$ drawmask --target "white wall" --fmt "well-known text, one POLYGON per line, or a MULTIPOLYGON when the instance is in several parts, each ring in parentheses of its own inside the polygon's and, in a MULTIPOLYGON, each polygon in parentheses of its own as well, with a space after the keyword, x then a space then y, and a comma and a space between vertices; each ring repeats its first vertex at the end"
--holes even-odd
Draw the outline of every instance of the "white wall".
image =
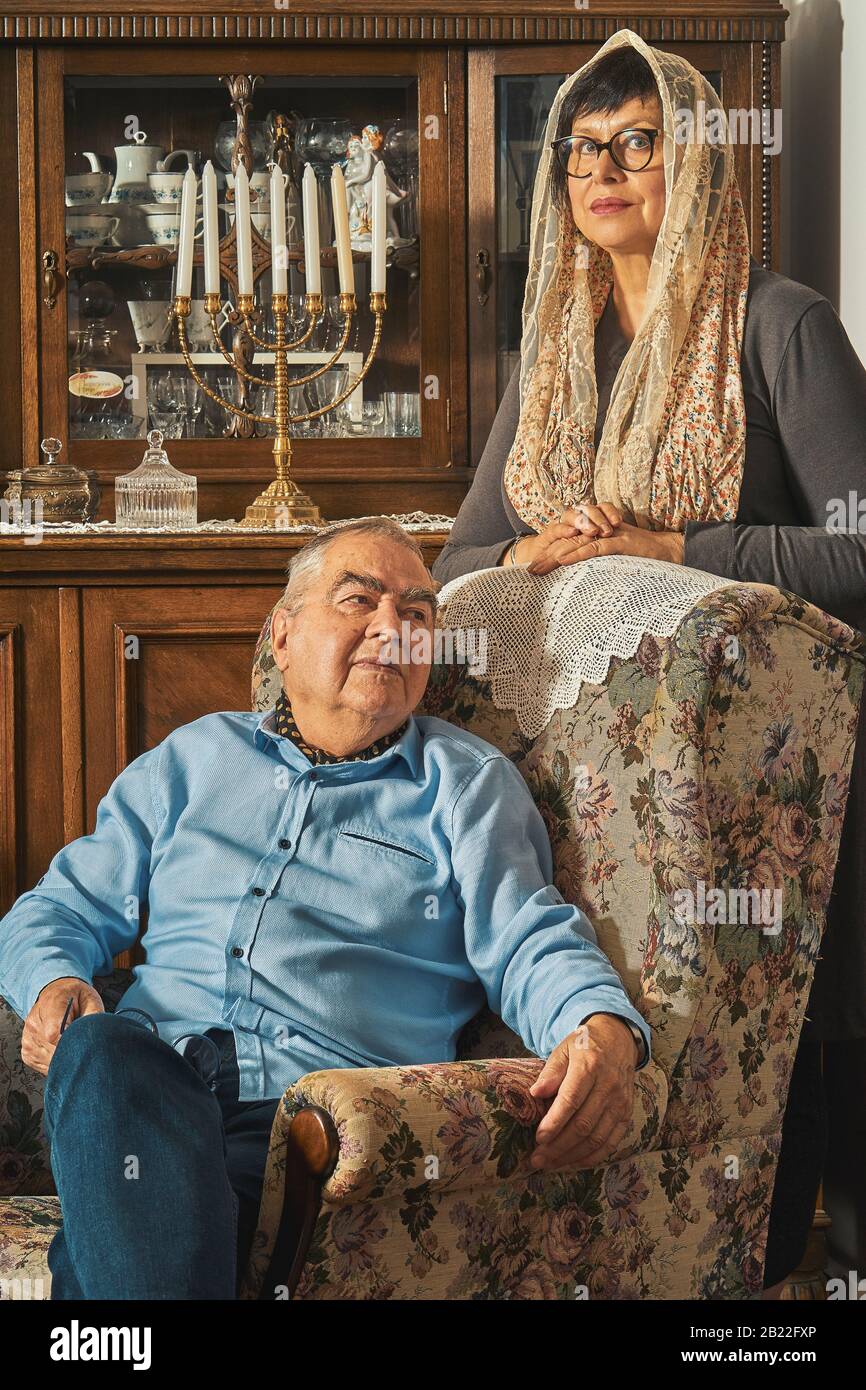
POLYGON ((866 274, 863 267, 866 244, 866 137, 856 135, 866 121, 866 0, 785 0, 789 15, 782 52, 783 127, 781 272, 818 290, 834 304, 861 359, 866 363, 866 274))

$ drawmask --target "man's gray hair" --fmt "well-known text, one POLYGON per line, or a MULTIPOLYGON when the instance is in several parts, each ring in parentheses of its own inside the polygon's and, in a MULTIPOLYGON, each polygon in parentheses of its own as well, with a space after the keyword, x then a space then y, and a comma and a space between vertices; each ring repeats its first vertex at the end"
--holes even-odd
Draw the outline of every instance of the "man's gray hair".
POLYGON ((283 607, 293 616, 299 611, 307 588, 321 572, 326 552, 333 541, 348 533, 358 533, 385 537, 409 550, 421 560, 429 577, 431 590, 439 587, 427 568, 421 546, 399 523, 386 516, 360 518, 332 523, 321 530, 300 548, 288 563, 287 570, 288 582, 277 606, 283 607))

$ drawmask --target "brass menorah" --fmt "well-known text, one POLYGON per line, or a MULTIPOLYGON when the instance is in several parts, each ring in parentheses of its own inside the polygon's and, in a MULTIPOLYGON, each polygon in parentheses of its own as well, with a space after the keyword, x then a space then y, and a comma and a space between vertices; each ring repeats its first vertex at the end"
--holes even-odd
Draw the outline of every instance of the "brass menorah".
POLYGON ((287 427, 326 415, 345 401, 367 374, 378 350, 387 303, 385 291, 372 291, 368 300, 375 322, 372 340, 362 368, 343 392, 327 405, 301 414, 289 411, 289 388, 308 384, 336 364, 348 344, 357 307, 355 293, 340 292, 339 304, 343 322, 342 338, 330 359, 305 374, 289 377, 288 353, 303 347, 310 339, 323 313, 322 293, 306 293, 305 306, 310 322, 304 334, 292 340, 286 338, 288 294, 271 293, 274 333, 265 339, 256 333, 252 318, 255 308, 253 294, 239 294, 237 308, 251 342, 261 350, 274 353, 274 376, 269 380, 250 371, 225 349, 216 319, 220 308, 220 294, 211 292, 204 295, 204 305, 216 347, 231 368, 251 384, 274 388, 274 415, 262 415, 226 399, 208 385, 198 372, 188 345, 185 322, 191 311, 191 296, 178 294, 172 302, 180 349, 188 369, 204 393, 226 411, 254 422, 276 426, 273 450, 276 478, 247 508, 239 526, 285 529, 300 524, 322 525, 321 511, 290 477, 291 441, 287 427))
POLYGON ((244 382, 274 389, 274 415, 255 412, 223 397, 203 381, 192 360, 186 337, 186 320, 190 313, 198 183, 191 167, 183 177, 173 315, 177 323, 179 345, 187 368, 203 392, 237 420, 275 426, 274 446, 275 479, 246 510, 241 526, 280 529, 303 523, 321 525, 322 517, 314 502, 290 479, 291 447, 288 426, 324 416, 342 404, 366 376, 379 348, 386 302, 386 170, 379 159, 371 181, 372 232, 370 267, 370 309, 375 321, 371 347, 356 378, 329 403, 300 414, 289 410, 289 388, 309 385, 332 367, 346 349, 357 310, 345 178, 338 162, 331 169, 331 188, 343 324, 341 340, 330 358, 315 369, 288 379, 288 354, 306 345, 324 313, 321 293, 317 177, 308 162, 303 178, 305 276, 308 289, 304 299, 309 322, 306 332, 289 341, 285 336, 288 310, 285 172, 277 159, 272 165, 270 180, 271 304, 275 331, 267 337, 258 336, 253 320, 255 312, 250 175, 251 158, 245 123, 256 78, 242 74, 229 81, 238 118, 238 135, 231 165, 235 171, 233 240, 237 290, 237 317, 247 341, 275 358, 272 381, 250 371, 253 354, 241 361, 226 352, 217 322, 221 265, 218 229, 217 179, 210 160, 202 171, 201 196, 203 218, 204 308, 217 351, 244 382))

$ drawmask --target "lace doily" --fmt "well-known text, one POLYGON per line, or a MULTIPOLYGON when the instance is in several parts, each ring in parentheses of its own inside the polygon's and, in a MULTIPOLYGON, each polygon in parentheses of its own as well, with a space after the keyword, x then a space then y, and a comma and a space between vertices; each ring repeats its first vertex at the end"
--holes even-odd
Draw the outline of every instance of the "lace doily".
MULTIPOLYGON (((160 527, 119 527, 113 522, 60 522, 26 523, 22 520, 16 523, 0 522, 0 535, 31 535, 38 531, 50 535, 101 535, 109 536, 133 534, 148 535, 189 535, 203 533, 247 535, 251 534, 274 535, 286 535, 304 533, 315 533, 322 528, 309 524, 276 529, 267 527, 242 527, 234 520, 220 520, 214 519, 199 523, 194 528, 160 527)), ((449 532, 454 523, 455 517, 414 511, 410 513, 388 515, 387 519, 395 520, 409 532, 449 532)))
POLYGON ((489 681, 495 707, 515 712, 520 729, 529 738, 537 737, 558 709, 572 708, 584 682, 604 683, 613 657, 632 658, 645 634, 667 639, 699 599, 731 583, 722 577, 678 564, 613 554, 562 567, 545 576, 532 575, 522 566, 488 568, 451 580, 438 593, 437 627, 475 633, 475 646, 466 641, 468 674, 489 681), (486 633, 486 651, 477 636, 486 633))

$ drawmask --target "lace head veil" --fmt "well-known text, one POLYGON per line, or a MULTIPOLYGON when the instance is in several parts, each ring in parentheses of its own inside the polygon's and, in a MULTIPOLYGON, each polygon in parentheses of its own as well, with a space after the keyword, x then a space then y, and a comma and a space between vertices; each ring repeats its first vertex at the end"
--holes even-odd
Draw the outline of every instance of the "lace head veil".
POLYGON ((648 46, 637 34, 626 28, 615 33, 589 62, 563 82, 552 104, 534 185, 528 271, 523 305, 520 380, 520 420, 504 471, 504 485, 514 508, 536 530, 581 501, 611 501, 634 523, 652 529, 682 529, 687 520, 735 519, 745 452, 745 418, 740 365, 749 276, 748 230, 736 180, 728 124, 713 87, 686 59, 648 46), (594 439, 598 400, 595 373, 594 331, 612 286, 611 255, 577 230, 570 209, 559 211, 550 177, 562 106, 575 82, 607 53, 630 44, 645 58, 655 76, 663 117, 665 210, 649 270, 645 315, 617 375, 596 457, 594 439))

